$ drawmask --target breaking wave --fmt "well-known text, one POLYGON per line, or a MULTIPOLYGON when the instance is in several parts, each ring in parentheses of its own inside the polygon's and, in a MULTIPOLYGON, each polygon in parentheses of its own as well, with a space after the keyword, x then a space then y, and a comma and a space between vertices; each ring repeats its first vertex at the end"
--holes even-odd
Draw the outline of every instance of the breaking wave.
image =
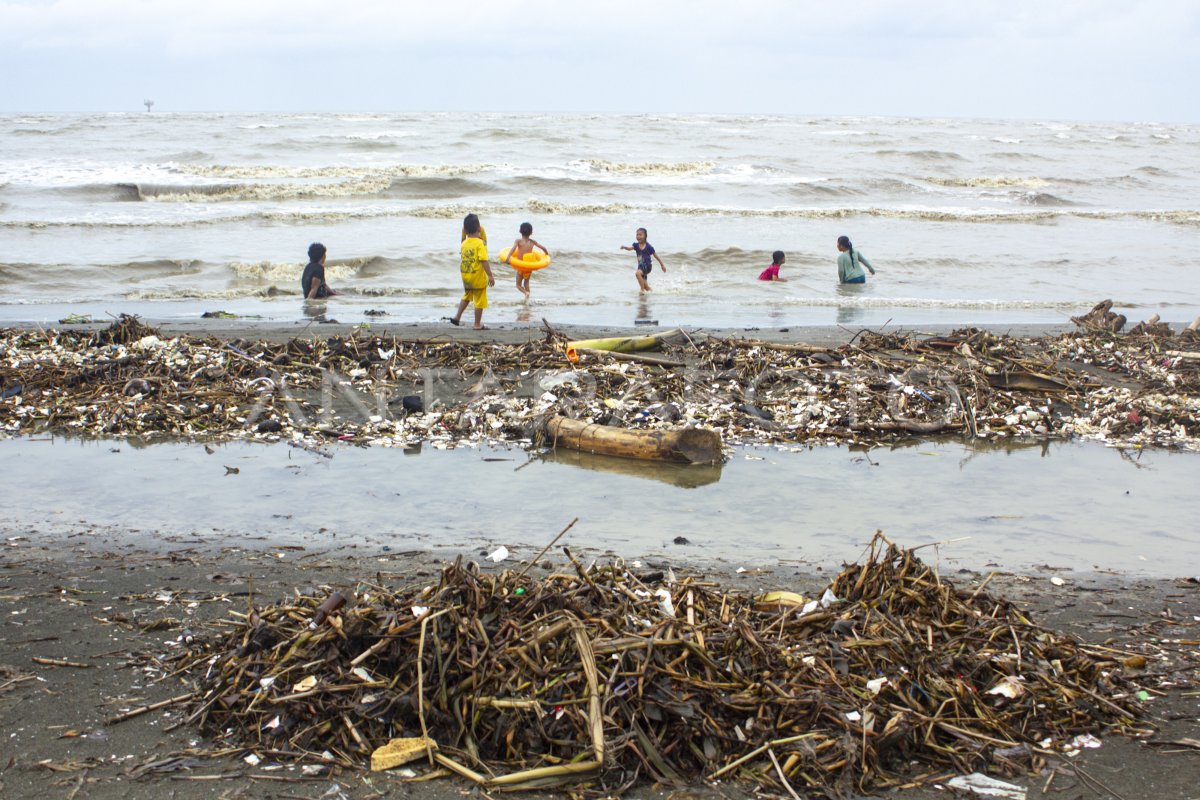
POLYGON ((576 163, 585 164, 594 171, 604 173, 612 173, 630 175, 686 175, 703 174, 711 172, 715 166, 715 162, 710 161, 688 162, 664 162, 626 163, 595 159, 584 159, 576 163))
POLYGON ((1018 176, 982 176, 978 177, 929 177, 925 179, 928 183, 949 187, 975 187, 1020 188, 1039 189, 1048 185, 1049 181, 1043 178, 1031 176, 1026 177, 1018 176))
POLYGON ((132 188, 138 200, 166 202, 253 201, 349 197, 379 195, 392 184, 388 177, 378 177, 323 184, 296 184, 292 183, 266 184, 165 185, 159 184, 120 184, 132 188))
POLYGON ((292 167, 277 165, 211 165, 171 164, 172 171, 199 177, 241 179, 274 178, 307 179, 338 178, 360 178, 454 177, 470 175, 495 169, 504 165, 486 164, 435 165, 394 165, 381 167, 367 166, 292 167))
POLYGON ((357 209, 346 211, 261 211, 196 219, 143 221, 65 220, 0 220, 0 229, 112 229, 123 230, 182 229, 225 225, 243 222, 274 222, 284 224, 326 224, 357 220, 394 218, 459 219, 472 212, 484 215, 500 215, 530 212, 552 215, 579 216, 640 212, 675 216, 836 220, 864 217, 952 223, 1017 224, 1039 223, 1067 218, 1102 220, 1136 219, 1177 224, 1200 225, 1200 209, 1116 210, 1071 208, 1068 200, 1063 207, 1054 207, 1055 201, 1046 201, 1047 208, 1021 211, 1000 211, 992 209, 889 208, 873 206, 817 208, 777 208, 757 209, 730 207, 636 205, 623 203, 595 204, 574 204, 532 199, 520 205, 445 204, 395 208, 357 209))

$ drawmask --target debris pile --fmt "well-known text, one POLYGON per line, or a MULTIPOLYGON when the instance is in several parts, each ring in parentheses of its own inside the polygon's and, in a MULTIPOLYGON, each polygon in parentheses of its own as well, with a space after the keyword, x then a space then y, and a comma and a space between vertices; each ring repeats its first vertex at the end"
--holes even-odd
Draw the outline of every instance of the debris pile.
POLYGON ((638 430, 696 426, 717 430, 725 443, 796 445, 885 442, 914 436, 953 435, 988 439, 1089 438, 1121 446, 1200 447, 1200 335, 1194 326, 1178 335, 1152 318, 1121 335, 1097 326, 1055 337, 1017 338, 969 328, 931 337, 862 332, 846 345, 824 346, 679 334, 661 336, 659 355, 575 349, 553 332, 524 344, 417 341, 366 334, 278 343, 167 337, 127 315, 103 332, 0 330, 0 430, 15 433, 281 439, 309 448, 331 440, 404 447, 424 441, 438 448, 485 441, 545 445, 545 421, 552 415, 638 430))
POLYGON ((581 780, 611 793, 641 781, 741 780, 771 788, 820 787, 841 795, 985 770, 1014 774, 1039 768, 1047 755, 1071 748, 1080 736, 1112 730, 1131 731, 1140 710, 1114 651, 1041 628, 1003 598, 957 588, 920 559, 877 535, 863 563, 846 567, 818 600, 779 590, 758 596, 724 590, 697 578, 636 569, 621 562, 584 567, 567 549, 568 569, 535 577, 526 570, 487 573, 461 559, 446 568, 435 586, 394 590, 374 582, 319 596, 302 594, 230 619, 224 634, 192 643, 177 668, 191 676, 196 692, 189 718, 224 747, 245 748, 262 757, 363 766, 376 749, 397 738, 423 741, 432 766, 487 785, 530 788, 581 780))

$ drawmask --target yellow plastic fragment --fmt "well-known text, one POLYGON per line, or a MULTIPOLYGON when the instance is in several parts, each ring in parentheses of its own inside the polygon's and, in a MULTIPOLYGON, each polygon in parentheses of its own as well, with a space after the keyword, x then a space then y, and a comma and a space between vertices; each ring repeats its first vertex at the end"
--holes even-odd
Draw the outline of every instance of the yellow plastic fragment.
POLYGON ((408 763, 421 757, 429 750, 437 750, 437 743, 429 737, 407 737, 405 738, 395 738, 373 751, 371 758, 371 771, 382 771, 408 763))

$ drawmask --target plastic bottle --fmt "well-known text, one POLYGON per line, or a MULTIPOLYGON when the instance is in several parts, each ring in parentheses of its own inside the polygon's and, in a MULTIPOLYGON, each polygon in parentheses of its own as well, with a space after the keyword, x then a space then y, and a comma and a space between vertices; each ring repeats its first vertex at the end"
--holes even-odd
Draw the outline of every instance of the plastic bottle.
POLYGON ((317 608, 312 621, 308 627, 311 629, 315 629, 325 622, 329 615, 335 612, 341 608, 346 604, 347 599, 344 594, 339 591, 335 591, 329 595, 325 601, 317 608))

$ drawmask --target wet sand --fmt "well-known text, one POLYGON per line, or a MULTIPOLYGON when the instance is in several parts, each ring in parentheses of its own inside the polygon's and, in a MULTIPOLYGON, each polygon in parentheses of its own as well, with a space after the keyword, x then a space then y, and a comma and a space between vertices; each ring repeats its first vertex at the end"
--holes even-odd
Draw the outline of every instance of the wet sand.
MULTIPOLYGON (((544 324, 540 316, 525 324, 496 323, 484 318, 489 330, 475 331, 466 323, 456 327, 446 321, 435 324, 397 321, 389 317, 355 317, 331 307, 327 316, 331 321, 326 322, 309 319, 283 322, 254 319, 195 319, 191 320, 140 318, 143 323, 158 328, 163 334, 226 339, 242 338, 275 342, 310 337, 348 336, 356 333, 423 341, 434 340, 517 344, 544 338, 547 323, 557 332, 574 339, 653 334, 667 329, 662 326, 647 325, 623 326, 558 324, 552 320, 544 324)), ((866 328, 851 328, 840 326, 817 326, 706 328, 685 326, 688 332, 724 338, 759 338, 775 342, 832 345, 844 344, 866 328)), ((1022 337, 1054 335, 1075 329, 1073 325, 1065 322, 1058 325, 1038 324, 989 325, 991 332, 1022 337)), ((945 334, 971 325, 873 326, 868 330, 891 333, 945 334)), ((94 323, 54 325, 57 329, 102 330, 112 323, 112 319, 98 319, 94 323)), ((47 326, 26 322, 13 322, 10 326, 16 328, 43 328, 47 326)))

